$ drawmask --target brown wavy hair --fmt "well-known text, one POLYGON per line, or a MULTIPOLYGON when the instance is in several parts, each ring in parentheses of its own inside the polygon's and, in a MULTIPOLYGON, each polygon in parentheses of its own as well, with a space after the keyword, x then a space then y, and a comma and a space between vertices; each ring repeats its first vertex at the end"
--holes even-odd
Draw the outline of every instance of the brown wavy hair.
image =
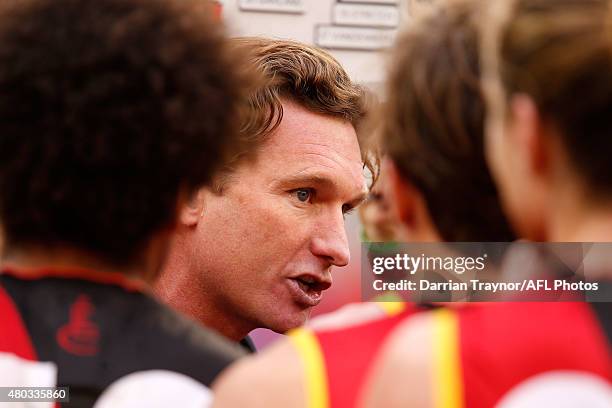
POLYGON ((497 105, 507 114, 508 99, 517 94, 526 94, 533 100, 546 123, 552 125, 561 139, 571 164, 580 176, 592 195, 608 197, 612 194, 612 166, 610 158, 612 151, 612 120, 610 116, 612 109, 612 6, 609 0, 518 0, 492 3, 486 8, 488 24, 482 28, 487 37, 483 54, 487 76, 501 85, 497 105))
POLYGON ((368 114, 376 99, 363 88, 352 82, 348 75, 338 61, 325 51, 319 48, 295 41, 252 37, 240 37, 231 40, 235 51, 248 57, 247 69, 257 73, 263 78, 263 84, 248 95, 241 117, 241 136, 253 149, 242 152, 235 157, 217 179, 215 184, 217 191, 221 189, 235 167, 244 158, 256 156, 257 149, 280 124, 283 116, 282 99, 288 99, 313 112, 331 116, 350 122, 356 130, 360 144, 364 165, 376 179, 378 172, 378 157, 365 141, 364 126, 368 114))
POLYGON ((384 147, 403 177, 414 185, 423 194, 428 210, 441 237, 447 241, 512 241, 514 236, 502 211, 498 193, 486 164, 484 153, 484 117, 485 107, 480 83, 479 36, 476 20, 477 3, 473 2, 455 2, 433 9, 412 22, 410 27, 400 35, 395 45, 387 89, 388 99, 383 112, 382 136, 384 147))

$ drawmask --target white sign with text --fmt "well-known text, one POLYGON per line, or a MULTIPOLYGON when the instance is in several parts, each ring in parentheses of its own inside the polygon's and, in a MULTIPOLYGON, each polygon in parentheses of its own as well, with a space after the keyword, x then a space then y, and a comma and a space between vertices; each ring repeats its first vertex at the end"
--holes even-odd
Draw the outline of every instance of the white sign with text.
POLYGON ((393 6, 337 3, 333 9, 333 23, 340 25, 366 26, 377 27, 397 27, 399 23, 399 12, 397 7, 393 6))
POLYGON ((357 3, 379 4, 392 4, 397 5, 399 2, 399 0, 340 0, 340 2, 357 3))
POLYGON ((239 0, 239 6, 240 10, 247 11, 271 12, 286 13, 302 13, 305 11, 304 0, 239 0))
POLYGON ((315 36, 315 41, 317 45, 325 48, 338 49, 363 50, 378 50, 390 47, 394 40, 397 31, 393 29, 368 28, 321 25, 316 27, 315 36))

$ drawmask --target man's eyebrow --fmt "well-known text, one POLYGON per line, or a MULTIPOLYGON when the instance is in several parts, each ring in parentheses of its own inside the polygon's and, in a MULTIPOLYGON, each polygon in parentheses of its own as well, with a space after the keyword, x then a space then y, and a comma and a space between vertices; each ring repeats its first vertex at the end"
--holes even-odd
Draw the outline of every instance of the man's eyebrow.
POLYGON ((328 177, 319 174, 307 173, 299 174, 297 174, 282 178, 278 183, 284 185, 291 185, 310 184, 323 185, 329 187, 335 187, 336 183, 328 177))
MULTIPOLYGON (((330 188, 336 188, 337 183, 328 177, 327 176, 315 173, 307 173, 305 172, 301 174, 300 173, 286 177, 278 181, 278 184, 283 185, 297 186, 304 185, 315 185, 324 186, 330 188)), ((344 205, 350 209, 358 206, 366 200, 368 192, 365 190, 356 195, 355 197, 347 201, 344 205)))

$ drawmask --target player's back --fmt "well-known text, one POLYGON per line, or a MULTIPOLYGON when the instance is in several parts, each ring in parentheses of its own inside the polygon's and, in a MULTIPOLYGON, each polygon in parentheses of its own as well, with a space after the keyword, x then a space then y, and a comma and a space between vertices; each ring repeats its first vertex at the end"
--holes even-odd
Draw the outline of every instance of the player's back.
MULTIPOLYGON (((309 400, 323 401, 321 405, 335 408, 357 406, 367 398, 370 386, 381 387, 377 382, 388 381, 388 389, 400 394, 409 390, 407 377, 385 378, 385 365, 395 365, 408 355, 419 355, 417 369, 410 373, 411 378, 430 375, 426 382, 431 392, 430 402, 445 407, 491 407, 503 401, 521 400, 526 395, 533 399, 539 395, 552 403, 548 390, 563 390, 570 393, 591 393, 596 399, 598 387, 609 392, 612 379, 612 362, 610 354, 609 335, 611 315, 606 303, 516 303, 467 304, 455 307, 444 307, 417 313, 413 310, 403 311, 395 315, 356 325, 335 330, 304 331, 294 334, 293 342, 304 360, 320 353, 319 377, 323 379, 314 398, 309 390, 309 400), (414 342, 415 322, 417 326, 425 325, 429 341, 419 344, 414 342)), ((303 374, 308 379, 317 375, 312 364, 304 364, 310 371, 303 374)), ((377 401, 372 405, 385 406, 385 402, 377 401)), ((405 395, 405 401, 411 401, 410 395, 405 395)))
MULTIPOLYGON (((180 316, 151 297, 145 286, 120 274, 77 270, 42 269, 24 274, 19 270, 5 269, 0 277, 0 306, 4 322, 10 320, 11 328, 0 339, 0 356, 16 355, 24 362, 16 366, 26 369, 28 361, 47 362, 48 376, 41 370, 37 372, 48 379, 37 384, 70 388, 70 407, 90 407, 105 389, 125 376, 140 372, 181 374, 208 387, 221 370, 241 355, 240 351, 231 346, 215 334, 180 316)), ((13 379, 21 378, 14 372, 13 379)), ((17 387, 22 384, 5 384, 17 387)))

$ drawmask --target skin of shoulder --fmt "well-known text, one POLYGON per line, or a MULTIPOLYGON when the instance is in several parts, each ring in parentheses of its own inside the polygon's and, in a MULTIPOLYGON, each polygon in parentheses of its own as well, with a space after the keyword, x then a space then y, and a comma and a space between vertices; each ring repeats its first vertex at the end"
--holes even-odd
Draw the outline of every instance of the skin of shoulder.
POLYGON ((434 329, 434 321, 432 313, 426 312, 412 317, 395 329, 388 339, 374 365, 361 398, 362 402, 361 406, 365 408, 384 407, 392 408, 396 407, 409 408, 430 408, 434 406, 433 373, 433 352, 432 348, 434 329))
MULTIPOLYGON (((398 327, 391 335, 384 345, 364 388, 360 406, 364 408, 389 407, 430 408, 434 406, 432 341, 434 332, 434 319, 432 313, 426 312, 412 317, 398 327)), ((241 406, 258 407, 294 407, 299 408, 306 407, 305 381, 302 361, 297 351, 287 339, 281 341, 269 350, 258 355, 240 360, 228 369, 213 386, 215 397, 213 408, 221 408, 241 406)))
POLYGON ((258 355, 246 357, 233 365, 213 384, 214 399, 213 408, 223 408, 245 406, 252 408, 294 407, 299 408, 306 407, 306 400, 304 384, 303 364, 297 351, 287 339, 283 339, 266 351, 258 355))

